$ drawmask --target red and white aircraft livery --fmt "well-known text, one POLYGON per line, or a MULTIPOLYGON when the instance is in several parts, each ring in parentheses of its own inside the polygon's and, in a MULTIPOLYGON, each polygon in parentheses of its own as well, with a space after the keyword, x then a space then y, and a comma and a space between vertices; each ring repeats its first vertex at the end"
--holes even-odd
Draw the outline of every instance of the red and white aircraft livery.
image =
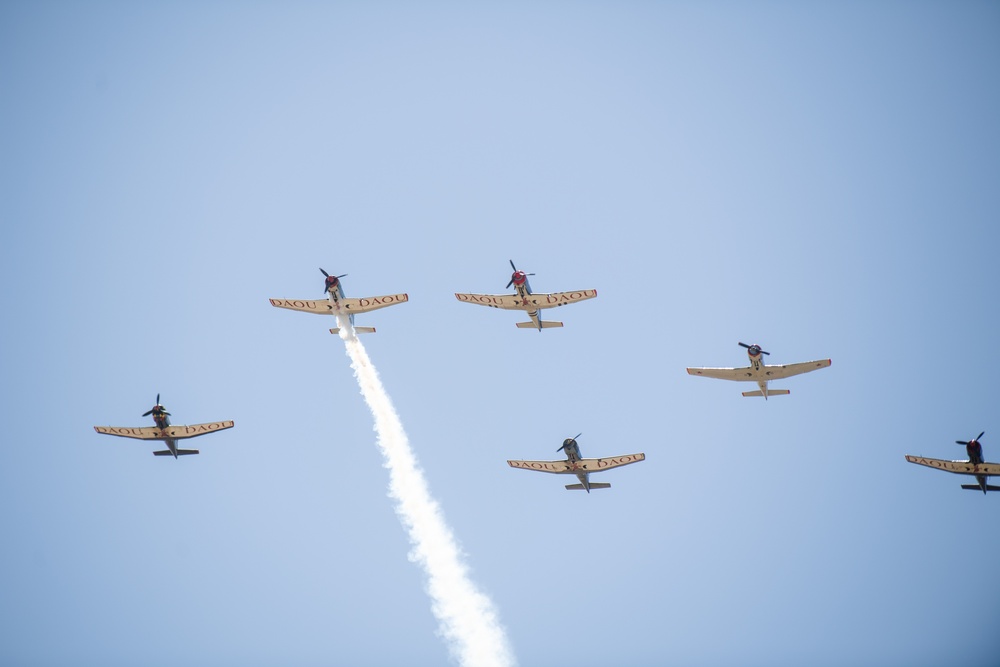
MULTIPOLYGON (((328 296, 327 300, 309 300, 269 299, 272 306, 310 313, 328 315, 348 315, 355 334, 372 333, 376 331, 374 327, 354 327, 354 315, 375 310, 408 301, 408 295, 404 293, 384 296, 360 298, 346 298, 339 279, 348 275, 330 276, 324 269, 319 268, 325 277, 325 290, 328 296)), ((340 333, 340 328, 332 328, 329 332, 336 334, 340 333)))
POLYGON ((987 483, 989 476, 1000 476, 1000 464, 984 462, 983 458, 982 447, 979 441, 985 433, 983 432, 971 441, 956 441, 956 444, 965 445, 969 457, 969 461, 953 461, 928 458, 909 455, 905 456, 906 460, 912 463, 963 475, 972 475, 976 477, 977 484, 962 484, 961 488, 968 490, 982 490, 984 494, 988 491, 1000 491, 1000 486, 991 485, 987 483))
POLYGON ((585 459, 580 457, 580 451, 576 440, 581 434, 571 438, 566 439, 557 451, 565 451, 568 458, 564 461, 548 461, 508 460, 508 464, 512 467, 521 469, 558 474, 575 474, 581 483, 565 485, 567 490, 585 490, 589 493, 591 489, 609 488, 611 483, 589 482, 589 474, 619 467, 644 460, 646 456, 642 453, 603 458, 585 459))
POLYGON ((755 381, 758 385, 760 390, 741 393, 745 397, 764 397, 789 394, 790 390, 776 389, 768 389, 768 382, 772 380, 781 379, 827 367, 833 362, 829 359, 784 365, 769 366, 764 364, 762 355, 769 355, 769 352, 763 351, 759 345, 748 345, 740 342, 739 345, 747 349, 751 366, 743 368, 686 368, 687 372, 692 375, 736 381, 755 381))
POLYGON ((517 270, 512 260, 509 260, 514 271, 507 287, 514 285, 517 294, 511 295, 492 295, 455 293, 456 297, 459 301, 503 309, 525 311, 532 321, 515 323, 518 328, 533 328, 540 331, 544 328, 562 327, 564 323, 555 321, 543 321, 538 312, 542 309, 558 307, 596 297, 597 290, 586 290, 545 294, 532 292, 527 277, 535 274, 517 270))
POLYGON ((93 427, 98 433, 137 439, 165 441, 168 449, 152 452, 156 456, 163 456, 172 455, 175 459, 182 455, 194 455, 199 454, 199 450, 193 449, 178 449, 175 441, 195 437, 231 428, 235 425, 233 421, 225 421, 191 425, 170 425, 169 414, 160 403, 160 397, 158 393, 156 405, 141 416, 152 416, 156 425, 152 427, 127 427, 97 426, 93 427))

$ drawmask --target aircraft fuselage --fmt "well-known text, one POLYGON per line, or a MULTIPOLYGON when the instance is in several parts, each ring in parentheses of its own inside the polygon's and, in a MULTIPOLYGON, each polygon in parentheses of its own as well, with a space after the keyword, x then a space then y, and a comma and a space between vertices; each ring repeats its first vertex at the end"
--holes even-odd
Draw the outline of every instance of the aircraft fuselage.
POLYGON ((768 396, 768 380, 762 378, 767 376, 766 365, 763 359, 763 354, 759 349, 755 349, 751 347, 747 351, 751 369, 751 373, 757 377, 754 378, 763 396, 766 400, 768 396))
MULTIPOLYGON (((532 293, 526 274, 522 271, 515 271, 512 275, 512 282, 515 288, 517 295, 522 301, 523 305, 527 307, 531 304, 530 297, 532 293)), ((534 309, 525 311, 537 329, 542 330, 542 324, 538 309, 534 309)))
POLYGON ((568 461, 575 474, 586 491, 590 492, 589 472, 582 468, 576 467, 582 458, 578 444, 574 438, 567 438, 560 449, 566 453, 568 461))
MULTIPOLYGON (((331 276, 326 282, 328 295, 334 315, 339 317, 343 312, 339 301, 345 297, 342 285, 336 277, 331 276)), ((348 315, 352 328, 354 325, 354 316, 352 312, 348 315)))
MULTIPOLYGON (((155 425, 162 431, 165 437, 170 424, 169 417, 162 408, 158 410, 154 408, 152 415, 155 425)), ((173 438, 164 437, 164 441, 167 447, 175 459, 178 457, 176 442, 173 438)))

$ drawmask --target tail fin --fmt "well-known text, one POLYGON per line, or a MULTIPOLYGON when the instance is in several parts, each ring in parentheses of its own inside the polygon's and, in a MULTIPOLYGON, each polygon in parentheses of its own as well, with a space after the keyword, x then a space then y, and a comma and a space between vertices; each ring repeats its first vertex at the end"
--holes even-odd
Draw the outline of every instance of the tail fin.
MULTIPOLYGON (((188 455, 194 455, 199 454, 200 450, 188 449, 177 449, 177 456, 188 455)), ((161 450, 159 451, 155 451, 152 453, 156 456, 171 456, 174 454, 169 450, 161 450)))
MULTIPOLYGON (((775 389, 773 390, 768 390, 767 397, 779 395, 786 395, 790 394, 790 390, 775 389)), ((742 392, 743 397, 759 397, 764 396, 763 392, 759 390, 755 390, 757 391, 742 392)))
MULTIPOLYGON (((611 484, 609 483, 601 483, 593 482, 589 485, 591 490, 596 489, 610 488, 611 484)), ((584 484, 573 484, 567 485, 564 487, 568 490, 585 490, 584 484)))
MULTIPOLYGON (((375 333, 376 329, 373 327, 354 327, 355 334, 370 333, 375 333)), ((333 328, 329 330, 331 334, 339 334, 340 330, 339 328, 333 328)))
MULTIPOLYGON (((967 490, 973 490, 980 491, 984 490, 977 484, 964 484, 960 487, 967 490)), ((1000 491, 1000 486, 992 485, 987 484, 986 487, 986 491, 1000 491)))
MULTIPOLYGON (((540 322, 541 328, 555 328, 564 326, 562 322, 548 321, 544 320, 540 322)), ((540 329, 534 322, 528 321, 530 322, 520 322, 516 323, 516 328, 540 329)))

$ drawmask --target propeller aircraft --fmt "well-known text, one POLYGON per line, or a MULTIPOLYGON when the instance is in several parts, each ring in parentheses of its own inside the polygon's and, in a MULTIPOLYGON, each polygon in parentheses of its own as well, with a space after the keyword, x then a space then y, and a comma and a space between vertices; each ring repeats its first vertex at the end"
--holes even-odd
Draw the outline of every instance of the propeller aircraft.
POLYGON ((763 363, 763 356, 771 353, 762 350, 760 346, 756 344, 750 345, 740 342, 739 345, 746 348, 751 366, 743 368, 686 368, 687 372, 692 375, 736 381, 755 381, 760 389, 755 391, 742 392, 743 397, 764 397, 789 394, 790 390, 776 389, 768 389, 768 382, 772 380, 781 379, 827 367, 833 362, 829 359, 783 365, 768 366, 763 363))
POLYGON ((986 432, 981 432, 978 436, 970 441, 954 441, 958 444, 965 446, 970 460, 964 461, 953 461, 906 455, 906 460, 912 463, 959 474, 976 476, 977 484, 962 484, 960 488, 968 490, 980 490, 985 494, 989 491, 1000 491, 1000 486, 988 484, 988 477, 995 476, 1000 476, 1000 464, 984 462, 980 440, 986 432))
POLYGON ((543 321, 538 310, 549 308, 558 307, 596 297, 597 290, 585 290, 569 292, 547 293, 533 293, 527 278, 536 274, 518 270, 511 259, 510 261, 513 273, 506 287, 515 286, 516 293, 512 295, 492 295, 455 293, 456 297, 459 301, 503 309, 526 311, 531 321, 515 323, 517 328, 533 328, 539 331, 545 328, 563 327, 563 323, 555 321, 543 321))
POLYGON ((566 490, 585 490, 589 493, 593 489, 609 488, 612 484, 608 483, 589 482, 590 473, 602 471, 645 460, 644 453, 631 454, 613 457, 585 459, 581 457, 577 440, 582 433, 572 438, 567 438, 557 451, 564 451, 568 459, 561 461, 507 460, 508 464, 514 468, 558 474, 575 474, 581 483, 565 485, 566 490))
POLYGON ((175 441, 195 437, 231 428, 235 425, 233 421, 226 421, 189 425, 171 425, 169 420, 170 414, 160 403, 160 395, 157 394, 156 404, 141 416, 152 416, 155 424, 153 427, 132 427, 94 426, 95 431, 99 433, 136 439, 164 441, 169 449, 152 452, 156 456, 163 456, 172 455, 175 459, 183 455, 194 455, 199 454, 199 450, 193 449, 178 449, 175 441))
MULTIPOLYGON (((269 299, 272 306, 310 313, 329 315, 345 315, 349 317, 353 329, 356 334, 376 332, 375 327, 354 327, 354 315, 371 311, 408 301, 408 295, 404 294, 359 298, 346 298, 340 280, 347 275, 331 276, 324 269, 320 268, 321 273, 325 276, 324 290, 328 297, 326 300, 307 300, 269 299)), ((341 331, 339 327, 330 329, 330 333, 337 334, 341 331)))

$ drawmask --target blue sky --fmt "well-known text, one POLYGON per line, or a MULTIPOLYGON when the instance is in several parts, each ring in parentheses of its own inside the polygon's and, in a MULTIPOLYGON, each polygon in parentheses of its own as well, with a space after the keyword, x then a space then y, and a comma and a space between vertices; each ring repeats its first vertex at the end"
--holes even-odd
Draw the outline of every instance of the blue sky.
POLYGON ((379 331, 364 340, 478 584, 493 599, 520 665, 990 665, 1000 652, 995 520, 999 498, 960 490, 961 478, 906 464, 904 453, 962 459, 955 441, 983 431, 986 460, 1000 460, 992 334, 997 330, 1000 8, 990 2, 768 3, 7 3, 0 8, 0 267, 8 314, 0 338, 0 415, 6 428, 0 462, 0 662, 7 664, 204 665, 441 665, 450 660, 390 500, 370 418, 331 322, 269 307, 267 298, 321 298, 321 267, 343 274, 349 296, 408 292, 410 303, 358 318, 379 331), (514 328, 518 315, 458 303, 453 292, 504 292, 512 258, 538 292, 597 288, 599 298, 552 313, 566 328, 538 333, 514 328), (689 377, 684 367, 742 365, 740 341, 761 343, 776 364, 832 357, 833 367, 779 383, 793 394, 765 402, 740 397, 741 385, 689 377), (235 429, 195 441, 203 454, 178 461, 154 458, 149 445, 94 434, 93 425, 141 425, 158 392, 177 424, 233 418, 235 429), (563 438, 579 433, 587 457, 645 451, 647 462, 606 473, 612 489, 585 495, 564 491, 560 478, 508 469, 507 458, 554 458, 563 438))

